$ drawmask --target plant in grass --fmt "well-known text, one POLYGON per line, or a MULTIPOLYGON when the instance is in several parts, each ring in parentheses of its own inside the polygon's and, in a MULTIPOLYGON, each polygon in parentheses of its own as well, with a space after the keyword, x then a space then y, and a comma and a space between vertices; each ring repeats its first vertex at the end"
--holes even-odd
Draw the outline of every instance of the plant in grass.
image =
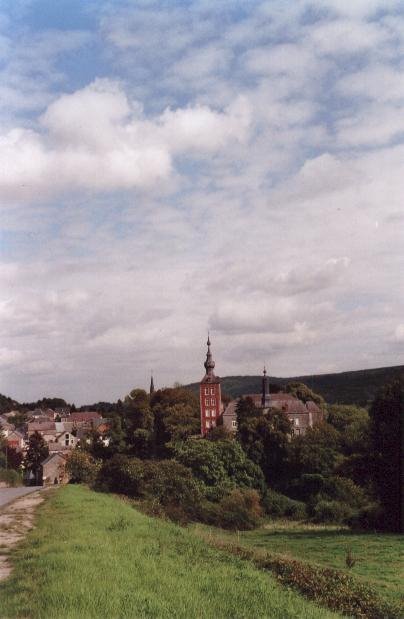
POLYGON ((354 557, 351 549, 349 548, 347 552, 345 562, 347 567, 350 569, 354 567, 356 563, 356 559, 354 557))

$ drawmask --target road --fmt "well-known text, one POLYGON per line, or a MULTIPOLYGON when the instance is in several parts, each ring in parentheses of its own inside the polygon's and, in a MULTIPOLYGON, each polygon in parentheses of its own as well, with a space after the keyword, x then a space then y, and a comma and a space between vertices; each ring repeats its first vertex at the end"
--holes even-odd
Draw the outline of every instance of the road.
POLYGON ((4 488, 0 488, 0 507, 1 507, 18 498, 27 494, 34 492, 43 488, 43 486, 32 486, 28 487, 4 488))

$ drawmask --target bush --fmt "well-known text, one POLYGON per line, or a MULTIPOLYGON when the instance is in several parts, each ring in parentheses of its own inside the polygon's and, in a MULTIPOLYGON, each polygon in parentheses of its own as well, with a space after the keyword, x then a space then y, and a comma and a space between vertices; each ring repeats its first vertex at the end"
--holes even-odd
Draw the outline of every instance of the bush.
POLYGON ((94 482, 101 465, 99 461, 96 460, 88 453, 79 449, 74 449, 69 456, 66 465, 66 469, 70 476, 72 483, 87 483, 89 484, 94 482))
POLYGON ((270 516, 274 518, 288 518, 298 520, 304 520, 307 516, 307 512, 305 503, 290 498, 269 488, 262 502, 265 512, 270 516))
POLYGON ((142 496, 143 492, 143 483, 145 475, 145 466, 143 461, 137 458, 130 458, 124 455, 117 454, 103 464, 98 474, 96 485, 99 489, 124 494, 134 498, 138 498, 142 496))
POLYGON ((321 500, 314 506, 314 510, 313 518, 314 522, 323 523, 334 523, 338 524, 346 522, 354 515, 353 510, 347 504, 336 501, 321 500))
POLYGON ((383 511, 379 503, 374 502, 365 505, 359 509, 349 518, 347 522, 352 528, 356 529, 377 530, 383 530, 383 511))
POLYGON ((250 530, 256 528, 260 523, 262 515, 262 509, 260 505, 260 497, 256 490, 236 489, 221 500, 219 504, 215 506, 205 507, 205 517, 210 523, 223 528, 234 530, 250 530))
POLYGON ((5 482, 9 487, 14 487, 22 485, 22 478, 20 474, 16 471, 12 469, 0 469, 0 482, 5 482))

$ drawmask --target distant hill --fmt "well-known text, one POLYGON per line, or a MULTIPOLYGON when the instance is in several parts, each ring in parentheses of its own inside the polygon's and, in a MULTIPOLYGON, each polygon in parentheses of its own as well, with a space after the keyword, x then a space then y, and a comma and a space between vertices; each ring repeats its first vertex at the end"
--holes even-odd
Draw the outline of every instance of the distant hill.
MULTIPOLYGON (((404 366, 398 366, 336 373, 301 376, 285 378, 270 377, 270 385, 275 389, 293 381, 302 382, 324 398, 329 403, 354 404, 365 406, 371 402, 379 388, 386 383, 399 376, 404 376, 404 366)), ((222 393, 235 397, 249 393, 256 393, 261 392, 262 376, 230 376, 221 378, 222 393)), ((198 393, 199 383, 192 383, 185 386, 198 393)))

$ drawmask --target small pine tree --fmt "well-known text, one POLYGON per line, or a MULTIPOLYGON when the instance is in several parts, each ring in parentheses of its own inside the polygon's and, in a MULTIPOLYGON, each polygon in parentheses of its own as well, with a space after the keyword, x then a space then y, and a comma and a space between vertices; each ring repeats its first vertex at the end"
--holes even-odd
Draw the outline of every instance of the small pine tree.
POLYGON ((352 550, 349 548, 346 555, 346 565, 349 569, 353 568, 356 563, 356 559, 354 557, 352 553, 352 550))

